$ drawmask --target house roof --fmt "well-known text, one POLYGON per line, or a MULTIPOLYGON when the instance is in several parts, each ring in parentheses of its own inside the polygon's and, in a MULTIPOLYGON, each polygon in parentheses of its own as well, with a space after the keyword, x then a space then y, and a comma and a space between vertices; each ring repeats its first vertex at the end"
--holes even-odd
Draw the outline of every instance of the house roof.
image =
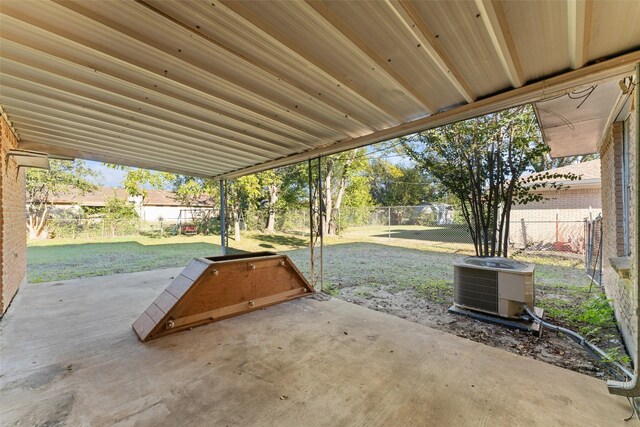
MULTIPOLYGON (((528 175, 522 178, 537 176, 547 173, 558 174, 573 174, 579 176, 581 180, 564 180, 552 179, 540 181, 553 181, 568 187, 571 188, 600 187, 601 183, 601 166, 600 159, 596 159, 594 160, 577 163, 528 175)), ((547 189, 542 189, 542 191, 549 190, 547 189)))
POLYGON ((562 96, 581 86, 589 86, 629 75, 640 56, 640 1, 551 2, 502 0, 432 1, 199 1, 139 0, 108 5, 106 1, 70 2, 3 0, 1 13, 2 107, 19 139, 19 148, 198 176, 233 177, 361 146, 525 103, 562 96))
MULTIPOLYGON (((76 204, 82 206, 89 206, 100 207, 105 206, 106 200, 113 197, 130 200, 132 199, 128 194, 126 190, 122 188, 106 187, 100 187, 95 191, 82 194, 76 188, 69 192, 52 198, 52 203, 61 205, 66 204, 76 204)), ((148 189, 147 196, 143 204, 146 206, 183 206, 183 204, 175 198, 175 193, 166 190, 148 189)), ((217 203, 207 196, 203 196, 194 204, 198 206, 213 206, 217 203)))

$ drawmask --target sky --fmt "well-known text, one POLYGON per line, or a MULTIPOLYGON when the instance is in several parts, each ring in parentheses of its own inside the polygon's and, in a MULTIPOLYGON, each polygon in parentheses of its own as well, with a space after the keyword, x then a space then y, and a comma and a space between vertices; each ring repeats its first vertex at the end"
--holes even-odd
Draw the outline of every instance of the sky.
POLYGON ((104 163, 93 161, 86 161, 87 166, 93 170, 99 172, 102 176, 95 180, 94 184, 100 184, 104 186, 113 187, 122 187, 122 182, 125 176, 125 172, 121 170, 113 169, 107 167, 104 163))
MULTIPOLYGON (((93 170, 98 172, 102 175, 93 181, 95 184, 109 187, 122 187, 122 182, 127 172, 117 169, 113 169, 106 166, 106 164, 99 162, 86 160, 86 164, 93 170)), ((383 146, 375 144, 368 147, 368 151, 372 153, 371 157, 382 157, 394 164, 398 165, 402 164, 405 165, 411 161, 405 156, 399 155, 388 152, 379 153, 382 147, 383 146)))

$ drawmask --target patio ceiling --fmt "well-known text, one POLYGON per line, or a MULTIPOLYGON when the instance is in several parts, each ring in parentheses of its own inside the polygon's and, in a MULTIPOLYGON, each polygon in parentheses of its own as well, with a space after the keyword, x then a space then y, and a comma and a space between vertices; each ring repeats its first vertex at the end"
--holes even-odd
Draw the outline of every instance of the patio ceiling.
POLYGON ((610 114, 618 109, 614 108, 630 97, 631 92, 623 93, 619 85, 620 79, 615 79, 601 83, 577 88, 562 96, 555 97, 534 103, 535 110, 541 125, 544 139, 551 149, 551 156, 556 157, 562 157, 589 154, 597 152, 599 143, 604 136, 609 124, 615 117, 610 114))
POLYGON ((640 2, 584 2, 494 1, 424 2, 394 1, 358 2, 168 1, 164 0, 39 2, 3 0, 0 15, 1 46, 0 104, 20 140, 20 148, 200 176, 232 177, 372 143, 508 107, 564 94, 579 85, 590 85, 627 74, 640 59, 640 2))

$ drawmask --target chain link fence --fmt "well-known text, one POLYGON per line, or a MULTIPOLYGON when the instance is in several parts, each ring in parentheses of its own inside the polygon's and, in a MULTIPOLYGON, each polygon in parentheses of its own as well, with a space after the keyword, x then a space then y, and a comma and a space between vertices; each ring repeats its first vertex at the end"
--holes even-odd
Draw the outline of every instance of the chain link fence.
MULTIPOLYGON (((436 246, 457 251, 473 253, 473 243, 466 224, 454 207, 443 203, 427 203, 418 206, 370 207, 357 207, 345 206, 332 212, 329 225, 325 227, 326 237, 354 241, 365 240, 378 242, 383 241, 409 246, 420 245, 436 246)), ((558 218, 554 221, 514 219, 509 223, 511 254, 528 253, 542 255, 562 255, 585 259, 589 271, 599 270, 598 257, 602 256, 599 246, 601 239, 601 216, 594 220, 566 220, 558 218)), ((193 220, 185 221, 178 218, 167 218, 160 221, 145 221, 138 219, 127 219, 111 221, 103 217, 76 219, 50 219, 47 226, 49 238, 107 238, 119 236, 148 235, 156 237, 197 234, 215 235, 220 233, 220 225, 218 216, 210 216, 203 220, 193 220)), ((274 231, 266 230, 270 213, 267 208, 259 209, 253 208, 242 211, 239 218, 240 235, 283 234, 307 236, 309 232, 309 210, 301 208, 276 211, 274 215, 274 231)), ((235 229, 233 221, 228 219, 229 235, 233 241, 235 229)))
POLYGON ((578 221, 563 220, 547 221, 529 221, 521 220, 510 222, 510 242, 513 248, 520 252, 558 253, 563 254, 584 254, 586 249, 586 220, 578 221))
MULTIPOLYGON (((325 226, 325 237, 342 239, 346 241, 383 241, 406 246, 424 245, 468 253, 474 253, 472 240, 466 224, 461 216, 452 205, 441 203, 427 203, 419 206, 359 207, 344 206, 332 212, 329 220, 332 226, 325 226)), ((588 251, 588 221, 584 219, 580 220, 562 219, 557 216, 555 220, 514 219, 509 224, 511 254, 525 253, 540 256, 559 256, 583 259, 588 251)), ((275 233, 307 235, 309 230, 308 209, 292 209, 283 212, 279 211, 275 213, 275 233)), ((240 218, 240 233, 264 234, 269 214, 268 209, 255 209, 244 212, 240 218)), ((233 224, 230 224, 230 234, 233 239, 233 224)))
POLYGON ((602 222, 602 216, 600 215, 593 220, 587 221, 586 226, 587 239, 585 254, 585 266, 587 273, 592 279, 598 283, 601 283, 602 271, 602 235, 603 231, 602 222))
POLYGON ((195 220, 185 221, 178 218, 168 218, 161 221, 146 221, 135 218, 112 220, 101 217, 93 218, 52 218, 47 221, 45 233, 48 238, 82 239, 105 238, 143 235, 153 237, 165 237, 175 235, 209 234, 220 234, 220 227, 219 218, 213 217, 202 220, 195 220))

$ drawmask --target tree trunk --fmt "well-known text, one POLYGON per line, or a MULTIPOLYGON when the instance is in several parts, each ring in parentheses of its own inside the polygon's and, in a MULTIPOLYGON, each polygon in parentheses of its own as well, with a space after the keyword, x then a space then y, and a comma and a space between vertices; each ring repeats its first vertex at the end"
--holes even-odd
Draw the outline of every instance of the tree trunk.
MULTIPOLYGON (((340 185, 336 199, 335 205, 335 209, 336 213, 340 213, 339 212, 341 205, 346 188, 346 179, 343 175, 340 182, 340 185)), ((329 235, 333 235, 337 234, 337 225, 333 219, 329 224, 329 235)))
POLYGON ((234 238, 236 242, 240 242, 241 240, 240 227, 239 208, 234 206, 233 210, 234 230, 234 238))
POLYGON ((270 197, 269 204, 268 219, 267 226, 265 231, 268 233, 275 233, 275 224, 276 214, 275 205, 278 199, 278 187, 275 185, 269 185, 268 189, 270 197))
POLYGON ((45 204, 44 208, 37 209, 38 214, 33 215, 29 213, 29 220, 27 224, 27 227, 29 231, 29 239, 42 239, 46 238, 46 234, 43 234, 46 229, 46 217, 48 213, 48 208, 45 204))
POLYGON ((323 235, 329 235, 329 225, 332 221, 333 203, 333 199, 331 183, 333 170, 333 159, 327 159, 327 172, 325 177, 324 188, 324 211, 322 217, 322 231, 323 235))

